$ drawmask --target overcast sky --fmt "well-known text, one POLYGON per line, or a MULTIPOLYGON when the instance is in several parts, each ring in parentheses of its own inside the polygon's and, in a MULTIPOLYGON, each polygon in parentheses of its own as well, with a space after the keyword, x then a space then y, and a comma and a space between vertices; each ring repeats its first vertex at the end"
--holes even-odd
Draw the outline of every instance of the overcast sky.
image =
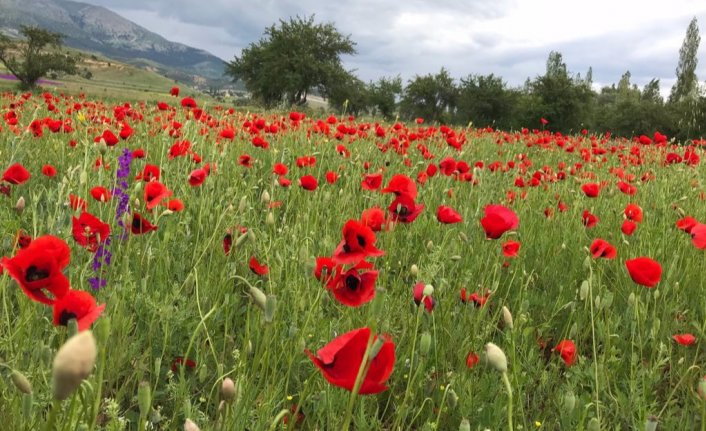
MULTIPOLYGON (((438 72, 443 65, 456 79, 472 74, 494 74, 502 76, 510 85, 521 85, 525 80, 544 73, 547 56, 552 49, 561 52, 570 72, 584 74, 592 65, 594 81, 597 85, 616 83, 624 72, 630 69, 633 84, 643 85, 653 78, 660 78, 664 93, 674 83, 678 54, 690 19, 697 17, 702 35, 706 30, 706 0, 598 0, 578 2, 570 0, 438 0, 434 1, 352 0, 344 2, 332 0, 271 0, 259 1, 219 0, 82 0, 88 3, 104 6, 168 39, 206 50, 229 61, 250 43, 259 40, 265 27, 294 15, 305 17, 315 13, 317 21, 331 22, 356 43, 357 55, 344 57, 344 65, 366 81, 400 74, 405 81, 417 75, 438 72)), ((697 74, 702 84, 706 79, 706 36, 699 49, 697 74)))

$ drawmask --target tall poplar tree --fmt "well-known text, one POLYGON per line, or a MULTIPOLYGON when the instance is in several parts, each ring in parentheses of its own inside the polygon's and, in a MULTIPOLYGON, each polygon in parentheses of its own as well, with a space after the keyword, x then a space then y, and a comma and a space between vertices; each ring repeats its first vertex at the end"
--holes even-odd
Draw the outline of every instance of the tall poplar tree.
POLYGON ((669 103, 680 102, 686 98, 695 96, 698 85, 697 77, 695 71, 698 63, 697 54, 701 38, 700 37, 697 20, 694 16, 687 29, 686 35, 679 53, 679 62, 676 70, 677 80, 671 91, 669 99, 669 103))

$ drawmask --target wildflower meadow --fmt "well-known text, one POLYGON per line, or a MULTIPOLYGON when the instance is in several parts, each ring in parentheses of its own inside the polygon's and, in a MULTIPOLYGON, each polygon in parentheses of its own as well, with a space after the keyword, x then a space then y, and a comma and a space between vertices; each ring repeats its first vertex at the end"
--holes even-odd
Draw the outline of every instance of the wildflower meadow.
POLYGON ((581 130, 569 135, 553 132, 551 122, 541 119, 517 131, 443 125, 419 119, 407 122, 293 111, 248 112, 181 95, 176 87, 159 102, 117 101, 55 92, 0 95, 0 417, 3 430, 499 430, 706 429, 706 295, 706 175, 702 162, 706 140, 679 141, 656 130, 648 136, 615 137, 601 130, 581 130))

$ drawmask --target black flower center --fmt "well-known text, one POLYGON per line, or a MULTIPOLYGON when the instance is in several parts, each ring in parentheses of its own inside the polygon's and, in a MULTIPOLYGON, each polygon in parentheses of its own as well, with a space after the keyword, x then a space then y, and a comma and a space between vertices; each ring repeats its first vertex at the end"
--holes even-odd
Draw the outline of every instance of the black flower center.
POLYGON ((356 275, 347 275, 345 281, 345 285, 347 289, 354 291, 360 286, 360 278, 356 275))
POLYGON ((361 235, 357 235, 356 238, 358 243, 361 247, 365 248, 366 244, 366 238, 361 235))
POLYGON ((31 282, 40 280, 45 279, 49 277, 49 271, 38 268, 33 265, 28 267, 26 272, 25 279, 26 281, 31 282))
POLYGON ((75 319, 77 318, 76 314, 73 313, 67 310, 62 310, 62 311, 59 318, 59 325, 66 326, 68 325, 68 323, 71 319, 75 319))

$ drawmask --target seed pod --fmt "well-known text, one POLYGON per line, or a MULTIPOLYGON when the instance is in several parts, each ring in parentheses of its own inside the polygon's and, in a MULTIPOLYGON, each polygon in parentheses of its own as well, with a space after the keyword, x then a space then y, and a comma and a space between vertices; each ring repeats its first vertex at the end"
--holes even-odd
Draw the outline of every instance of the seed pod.
POLYGON ((69 397, 75 390, 91 373, 96 360, 97 350, 94 336, 90 330, 86 330, 70 338, 59 350, 54 358, 52 375, 53 385, 53 393, 55 399, 62 401, 69 397))

